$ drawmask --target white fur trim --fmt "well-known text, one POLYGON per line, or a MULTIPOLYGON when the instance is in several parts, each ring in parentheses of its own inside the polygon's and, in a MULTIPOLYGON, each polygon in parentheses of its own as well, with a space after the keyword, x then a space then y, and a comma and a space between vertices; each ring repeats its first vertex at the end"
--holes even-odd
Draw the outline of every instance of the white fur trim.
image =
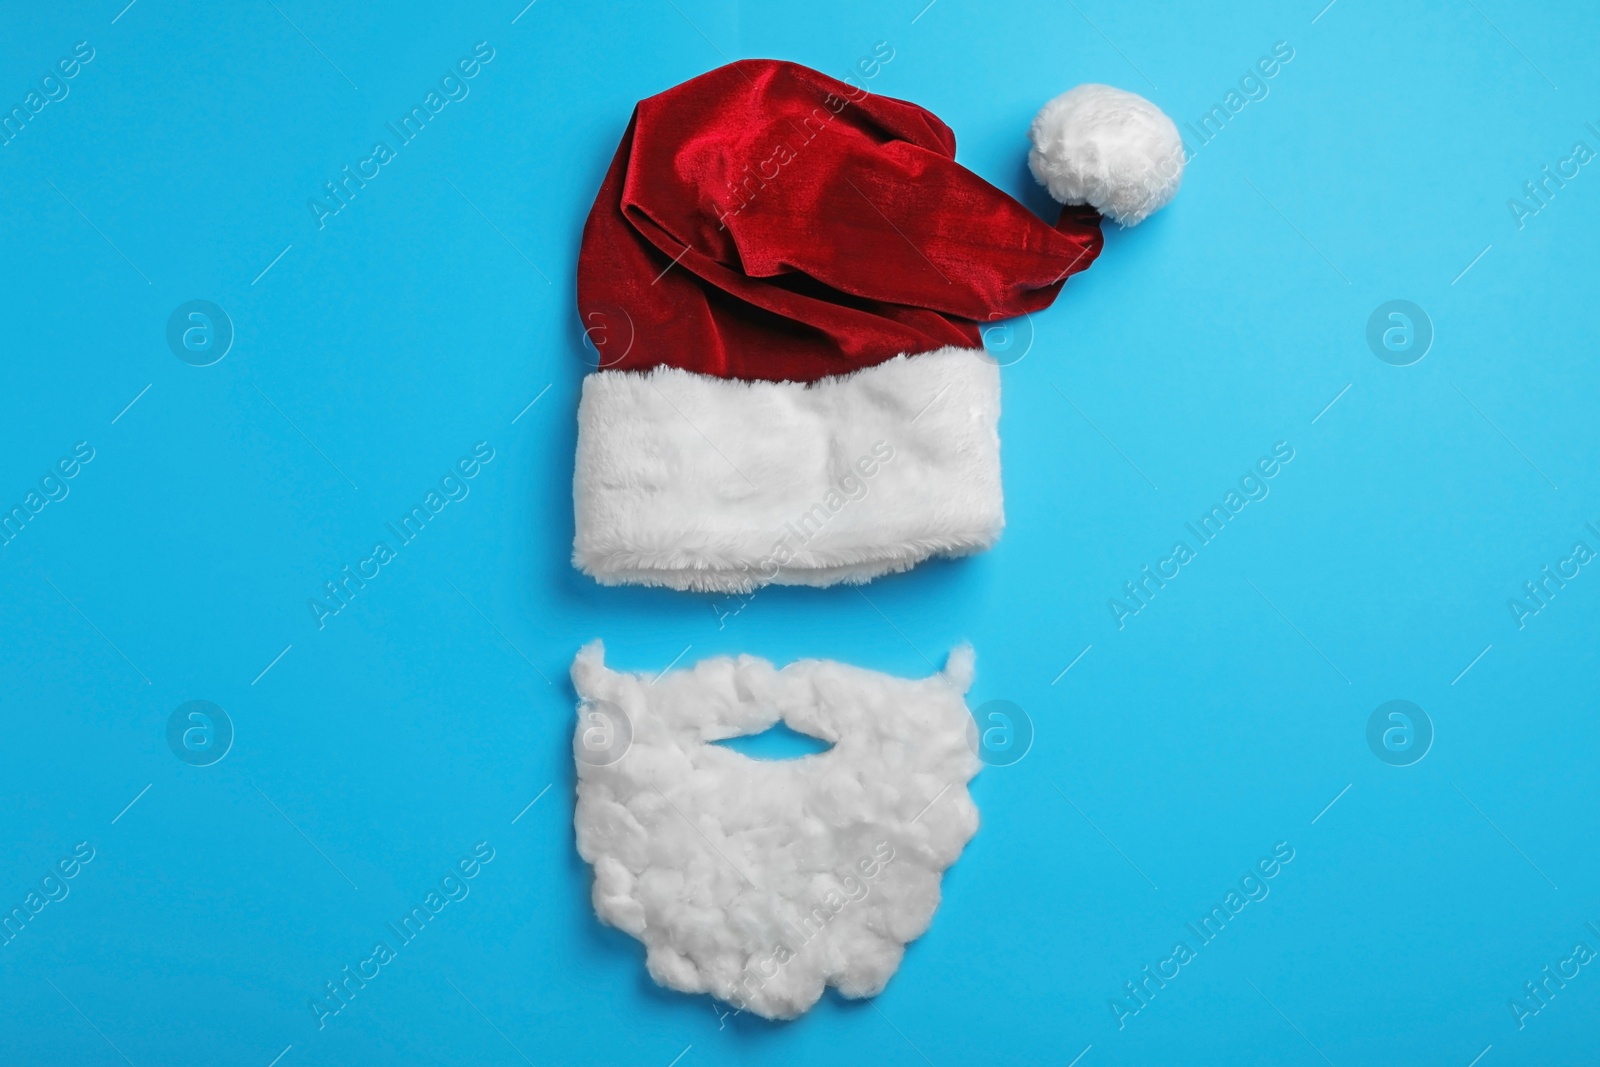
POLYGON ((1179 189, 1185 158, 1181 137, 1174 123, 1158 107, 1136 94, 1104 85, 1085 83, 1048 102, 1034 118, 1030 131, 1029 168, 1037 180, 1062 204, 1088 204, 1125 226, 1133 226, 1169 202, 1179 189))
POLYGON ((938 555, 961 555, 988 549, 1004 527, 998 439, 999 366, 982 351, 949 347, 809 384, 721 379, 663 366, 648 372, 601 371, 585 378, 580 405, 574 484, 575 524, 574 565, 604 584, 645 584, 706 591, 744 592, 766 584, 825 586, 841 582, 861 583, 938 555))

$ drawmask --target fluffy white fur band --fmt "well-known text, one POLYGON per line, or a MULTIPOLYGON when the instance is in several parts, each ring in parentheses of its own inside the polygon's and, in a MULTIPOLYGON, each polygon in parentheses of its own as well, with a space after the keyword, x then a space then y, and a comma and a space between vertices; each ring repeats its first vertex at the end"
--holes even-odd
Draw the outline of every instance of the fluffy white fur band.
POLYGON ((1151 102, 1133 93, 1100 84, 1083 84, 1050 101, 1037 114, 1030 129, 1029 170, 1057 201, 1066 204, 1088 204, 1125 226, 1135 225, 1169 202, 1178 190, 1185 161, 1183 143, 1175 124, 1151 102))
POLYGON ((661 366, 649 372, 601 371, 584 379, 574 477, 575 529, 573 564, 603 584, 649 584, 681 589, 743 593, 767 584, 826 586, 841 582, 860 583, 935 556, 981 552, 996 542, 1004 523, 997 426, 1000 398, 998 365, 981 350, 946 348, 808 384, 721 379, 661 366))
POLYGON ((644 942, 648 972, 660 984, 684 992, 705 993, 768 1018, 794 1018, 815 1004, 828 984, 850 997, 877 996, 900 964, 905 944, 925 932, 940 901, 941 877, 977 830, 979 817, 966 786, 981 767, 970 742, 973 720, 962 697, 974 677, 971 647, 954 650, 943 672, 913 681, 824 660, 797 661, 781 669, 753 656, 715 658, 656 678, 608 670, 598 640, 581 650, 571 670, 580 703, 573 747, 577 772, 576 845, 594 872, 592 899, 598 918, 644 942), (782 761, 755 760, 714 741, 764 731, 780 718, 794 730, 835 743, 828 751, 782 761))

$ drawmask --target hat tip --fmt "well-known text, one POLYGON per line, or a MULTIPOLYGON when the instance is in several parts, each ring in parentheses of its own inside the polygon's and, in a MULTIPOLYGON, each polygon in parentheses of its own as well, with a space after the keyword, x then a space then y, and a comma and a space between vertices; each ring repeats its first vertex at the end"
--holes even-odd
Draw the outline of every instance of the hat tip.
POLYGON ((1135 225, 1171 201, 1180 184, 1186 156, 1177 127, 1157 106, 1137 94, 1105 85, 1084 83, 1048 102, 1036 115, 1030 129, 1029 167, 1035 178, 1062 204, 1088 204, 1123 226, 1135 225))

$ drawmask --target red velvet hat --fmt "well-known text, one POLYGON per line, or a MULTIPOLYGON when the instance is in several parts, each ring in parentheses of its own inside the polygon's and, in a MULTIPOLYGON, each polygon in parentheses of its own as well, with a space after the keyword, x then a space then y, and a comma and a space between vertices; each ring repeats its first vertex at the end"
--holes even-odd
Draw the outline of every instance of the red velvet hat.
POLYGON ((575 479, 575 564, 601 581, 742 592, 766 583, 826 585, 905 569, 932 555, 973 552, 991 546, 1004 523, 998 460, 999 367, 982 349, 981 325, 1045 309, 1070 275, 1088 267, 1101 250, 1100 210, 1131 225, 1171 198, 1182 172, 1182 145, 1170 120, 1140 97, 1103 86, 1082 86, 1047 105, 1033 125, 1032 172, 1066 205, 1054 227, 955 161, 955 136, 938 118, 914 104, 874 95, 794 63, 747 59, 708 73, 639 103, 585 225, 578 267, 578 310, 600 361, 584 384, 575 479))

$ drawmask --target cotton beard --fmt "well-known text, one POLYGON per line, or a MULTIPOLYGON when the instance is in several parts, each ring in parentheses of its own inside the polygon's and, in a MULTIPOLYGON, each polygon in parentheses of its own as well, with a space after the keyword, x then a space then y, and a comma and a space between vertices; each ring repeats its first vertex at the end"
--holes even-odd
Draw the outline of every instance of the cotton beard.
POLYGON ((647 970, 658 983, 683 992, 705 993, 768 1018, 794 1018, 814 1005, 829 984, 850 998, 877 995, 898 967, 906 944, 926 931, 940 900, 940 878, 977 830, 977 811, 965 787, 981 766, 967 740, 972 720, 963 698, 974 673, 971 647, 953 650, 943 673, 911 681, 828 661, 804 660, 780 669, 751 656, 715 658, 655 679, 608 670, 598 640, 580 651, 571 672, 581 702, 574 744, 578 779, 575 822, 578 853, 594 868, 593 903, 599 918, 645 943, 647 970), (780 719, 793 730, 835 743, 831 750, 791 760, 763 762, 711 742, 763 731, 780 719))

